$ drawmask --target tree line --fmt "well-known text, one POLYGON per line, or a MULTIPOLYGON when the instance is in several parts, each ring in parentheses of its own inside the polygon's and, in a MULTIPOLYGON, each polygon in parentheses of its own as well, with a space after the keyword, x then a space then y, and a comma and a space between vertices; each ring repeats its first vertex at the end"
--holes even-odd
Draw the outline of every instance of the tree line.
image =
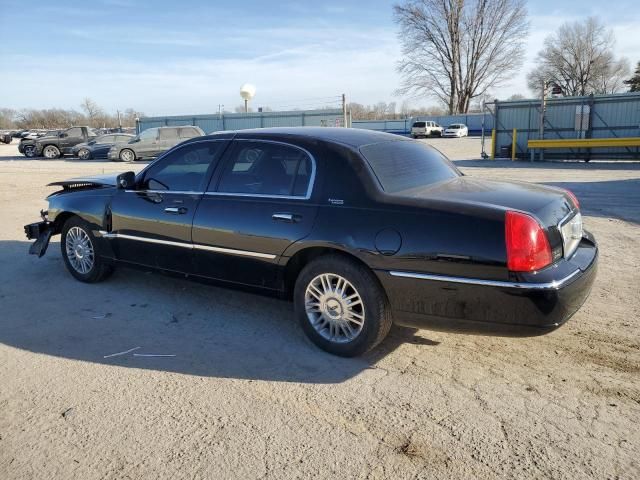
MULTIPOLYGON (((521 69, 525 54, 525 44, 529 26, 525 0, 408 0, 394 5, 393 10, 403 54, 397 67, 402 79, 397 94, 412 94, 435 99, 451 114, 468 112, 474 99, 489 97, 494 90, 513 78, 521 69)), ((543 48, 537 55, 535 67, 527 76, 528 86, 534 95, 539 96, 544 85, 559 86, 565 96, 618 93, 627 90, 636 91, 640 89, 640 61, 634 77, 630 78, 630 64, 628 59, 614 55, 615 39, 613 32, 598 18, 590 17, 581 21, 567 22, 545 39, 543 48)))
POLYGON ((30 129, 34 128, 45 129, 61 129, 76 125, 86 125, 97 128, 135 127, 135 119, 145 114, 131 108, 123 109, 118 120, 118 113, 108 113, 94 101, 89 98, 85 98, 80 105, 80 110, 56 108, 42 109, 18 109, 0 108, 0 129, 30 129))

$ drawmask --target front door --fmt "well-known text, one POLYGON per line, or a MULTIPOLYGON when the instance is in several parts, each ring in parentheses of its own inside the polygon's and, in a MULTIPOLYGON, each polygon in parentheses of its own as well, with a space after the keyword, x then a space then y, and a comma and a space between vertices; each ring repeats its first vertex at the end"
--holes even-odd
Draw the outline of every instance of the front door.
POLYGON ((119 190, 112 200, 112 227, 108 235, 113 241, 115 255, 119 260, 163 269, 187 273, 193 273, 193 248, 191 234, 193 218, 203 194, 205 186, 212 171, 227 142, 223 141, 204 141, 185 145, 159 160, 142 172, 134 190, 119 190))
POLYGON ((280 256, 290 244, 310 234, 318 208, 310 200, 315 174, 315 161, 309 153, 295 146, 277 142, 250 140, 235 140, 221 167, 221 171, 211 183, 199 206, 194 218, 193 229, 194 254, 197 274, 204 276, 242 284, 267 288, 277 288, 277 265, 280 256))
POLYGON ((60 138, 59 146, 62 153, 70 153, 73 146, 74 146, 85 141, 83 134, 82 128, 78 127, 74 127, 65 131, 64 134, 65 136, 60 138))
POLYGON ((157 151, 162 150, 159 146, 159 128, 150 128, 140 133, 140 134, 136 142, 131 145, 134 149, 137 157, 140 158, 155 156, 157 151))

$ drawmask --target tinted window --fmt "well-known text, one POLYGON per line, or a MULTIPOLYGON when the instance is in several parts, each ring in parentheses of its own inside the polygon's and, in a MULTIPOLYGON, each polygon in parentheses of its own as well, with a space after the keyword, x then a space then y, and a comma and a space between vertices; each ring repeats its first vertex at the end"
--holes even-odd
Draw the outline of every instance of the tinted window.
POLYGON ((180 128, 179 130, 179 134, 181 138, 192 138, 196 137, 200 135, 197 129, 191 127, 188 127, 184 128, 180 128))
POLYGON ((185 191, 203 191, 203 184, 206 178, 209 167, 213 168, 224 143, 219 141, 189 144, 177 149, 166 156, 159 162, 152 165, 145 173, 142 188, 152 190, 185 191))
POLYGON ((139 135, 140 140, 152 140, 157 138, 158 130, 157 128, 152 128, 144 131, 139 135))
POLYGON ((173 128, 162 128, 164 129, 160 129, 160 137, 159 135, 160 140, 174 140, 178 138, 177 133, 177 129, 173 128))
POLYGON ((393 193, 434 183, 459 176, 458 172, 446 157, 433 148, 422 143, 411 141, 391 141, 364 146, 360 150, 372 168, 384 191, 388 193, 393 193))
POLYGON ((413 125, 413 127, 420 128, 424 128, 426 126, 426 122, 415 122, 413 125))
POLYGON ((294 147, 275 143, 238 141, 235 145, 229 160, 226 164, 220 180, 218 192, 263 195, 302 196, 306 196, 312 173, 312 160, 304 151, 294 147))
POLYGON ((83 136, 81 127, 80 129, 79 127, 76 128, 72 128, 66 131, 65 133, 66 133, 68 137, 81 137, 83 136))

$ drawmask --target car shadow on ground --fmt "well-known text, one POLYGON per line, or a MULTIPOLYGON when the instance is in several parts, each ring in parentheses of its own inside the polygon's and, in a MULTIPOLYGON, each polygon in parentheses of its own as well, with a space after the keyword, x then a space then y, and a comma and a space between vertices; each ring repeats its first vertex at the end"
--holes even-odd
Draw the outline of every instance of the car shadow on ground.
POLYGON ((475 159, 464 159, 460 160, 452 160, 456 166, 464 168, 470 168, 477 167, 481 168, 518 169, 530 169, 534 168, 551 169, 559 169, 594 170, 633 170, 640 171, 640 162, 634 161, 593 161, 589 162, 577 161, 558 161, 532 162, 524 160, 513 161, 504 159, 489 160, 475 159))
POLYGON ((377 361, 403 344, 412 343, 433 347, 439 344, 418 334, 416 330, 396 327, 378 348, 360 358, 345 359, 329 355, 310 343, 295 321, 291 303, 273 298, 193 282, 159 274, 152 274, 121 268, 107 281, 97 284, 86 284, 76 281, 64 268, 58 243, 52 243, 46 256, 40 259, 27 254, 29 242, 1 241, 0 246, 0 304, 3 312, 0 316, 0 342, 11 347, 47 355, 108 365, 166 371, 199 376, 310 383, 336 383, 344 381, 374 366, 377 361), (154 358, 140 355, 171 355, 154 358))
MULTIPOLYGON (((15 156, 0 156, 0 162, 17 161, 23 161, 42 162, 44 163, 54 161, 63 161, 73 163, 109 163, 127 165, 127 162, 112 161, 107 159, 92 159, 84 160, 77 157, 67 156, 54 159, 49 159, 42 157, 33 157, 31 158, 20 155, 15 156)), ((153 158, 136 160, 134 164, 147 164, 154 160, 153 158)))
POLYGON ((581 209, 585 215, 607 218, 615 218, 633 223, 640 224, 640 178, 636 179, 630 179, 589 182, 547 182, 543 184, 568 189, 576 195, 580 202, 581 209))

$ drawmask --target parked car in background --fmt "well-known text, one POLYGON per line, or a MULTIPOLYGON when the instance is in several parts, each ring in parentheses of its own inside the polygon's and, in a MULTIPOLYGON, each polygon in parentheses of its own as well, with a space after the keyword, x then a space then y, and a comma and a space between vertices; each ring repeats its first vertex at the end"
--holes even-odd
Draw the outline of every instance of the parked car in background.
POLYGON ((35 139, 34 149, 24 149, 25 156, 43 156, 49 159, 54 159, 64 155, 72 153, 72 148, 79 143, 91 141, 97 136, 94 130, 89 127, 84 126, 80 127, 72 127, 60 132, 55 135, 46 135, 35 139))
POLYGON ((49 137, 54 137, 58 135, 62 130, 42 130, 37 132, 33 131, 29 131, 26 135, 20 137, 20 141, 18 145, 18 151, 27 157, 31 158, 36 156, 36 139, 42 137, 48 136, 49 137))
POLYGON ((468 136, 468 127, 463 124, 456 123, 450 125, 444 130, 443 135, 445 137, 464 137, 468 136))
POLYGON ((0 142, 3 143, 7 144, 11 143, 11 142, 13 138, 11 132, 7 132, 0 132, 0 142))
POLYGON ((115 161, 121 161, 132 162, 136 160, 144 158, 155 157, 185 140, 196 137, 203 136, 204 132, 198 127, 194 126, 180 126, 176 127, 164 127, 150 128, 142 132, 131 140, 126 144, 118 144, 111 148, 108 153, 108 159, 115 161))
POLYGON ((413 138, 433 136, 442 136, 443 129, 440 125, 435 122, 431 121, 418 121, 413 123, 411 130, 411 135, 413 138))
POLYGON ((107 158, 108 152, 114 145, 119 144, 127 143, 135 137, 134 135, 119 133, 114 134, 108 134, 97 137, 88 142, 84 142, 76 145, 72 148, 72 154, 84 160, 107 158))
POLYGON ((52 235, 61 234, 61 252, 67 270, 80 282, 97 282, 106 278, 116 266, 134 265, 256 289, 292 299, 300 327, 318 347, 344 357, 362 354, 384 340, 393 322, 403 325, 535 335, 556 329, 575 313, 585 301, 596 276, 598 249, 593 236, 583 229, 578 199, 567 190, 522 182, 489 181, 462 175, 446 157, 427 144, 389 134, 358 129, 299 127, 226 132, 190 140, 175 147, 138 173, 72 179, 49 184, 62 188, 48 197, 49 206, 41 222, 24 226, 28 238, 36 240, 29 251, 42 257, 52 235))

